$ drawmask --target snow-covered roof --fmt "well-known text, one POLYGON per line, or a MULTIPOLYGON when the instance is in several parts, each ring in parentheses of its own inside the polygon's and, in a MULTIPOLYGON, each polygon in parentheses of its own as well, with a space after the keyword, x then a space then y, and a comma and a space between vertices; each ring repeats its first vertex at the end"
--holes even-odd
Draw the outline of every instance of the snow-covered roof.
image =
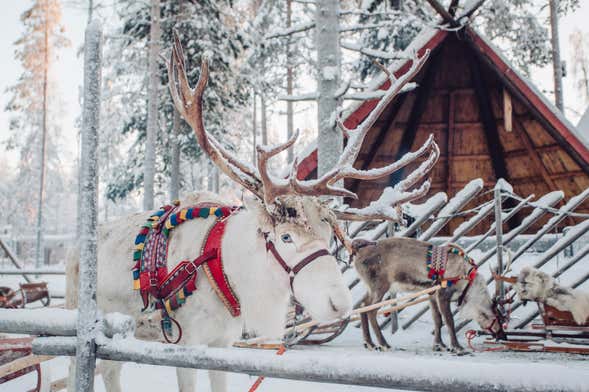
MULTIPOLYGON (((585 163, 585 167, 589 166, 589 114, 586 114, 587 122, 583 132, 568 121, 561 111, 552 104, 528 78, 524 77, 492 43, 470 27, 466 26, 464 29, 478 51, 488 58, 502 78, 515 90, 526 98, 533 107, 559 135, 559 139, 564 139, 567 143, 566 149, 573 152, 585 163)), ((406 58, 413 58, 416 53, 422 55, 425 50, 434 50, 451 33, 447 31, 426 26, 400 56, 400 60, 393 62, 389 67, 389 72, 398 76, 411 61, 406 58)), ((377 100, 353 103, 344 113, 345 125, 350 128, 354 128, 358 124, 374 109, 378 102, 377 100)), ((313 171, 316 166, 317 156, 305 149, 306 155, 299 159, 300 164, 299 178, 304 178, 313 171)), ((388 77, 385 73, 379 73, 368 85, 367 91, 374 91, 385 87, 388 77)))

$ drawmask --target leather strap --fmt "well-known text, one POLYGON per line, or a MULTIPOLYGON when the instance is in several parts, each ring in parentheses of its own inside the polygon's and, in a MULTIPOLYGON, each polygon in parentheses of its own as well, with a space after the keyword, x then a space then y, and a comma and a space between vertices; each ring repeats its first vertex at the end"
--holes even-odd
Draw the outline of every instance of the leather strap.
POLYGON ((273 242, 267 238, 267 235, 265 235, 266 241, 266 249, 270 251, 278 263, 285 271, 289 275, 291 291, 294 296, 293 285, 294 279, 297 274, 306 266, 316 259, 323 256, 332 255, 327 249, 321 249, 314 252, 308 255, 304 258, 292 268, 288 265, 279 253, 276 248, 273 242))
POLYGON ((228 282, 224 270, 222 260, 222 240, 226 225, 226 220, 220 220, 215 223, 208 236, 203 250, 203 254, 213 250, 216 252, 216 256, 203 265, 203 269, 209 281, 216 293, 234 318, 241 315, 240 304, 236 296, 228 282))

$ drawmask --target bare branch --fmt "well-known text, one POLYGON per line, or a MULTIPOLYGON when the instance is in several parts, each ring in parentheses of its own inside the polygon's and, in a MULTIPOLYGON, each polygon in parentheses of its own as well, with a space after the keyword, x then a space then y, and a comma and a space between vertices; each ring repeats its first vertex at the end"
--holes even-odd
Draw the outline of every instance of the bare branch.
POLYGON ((359 44, 345 41, 341 41, 341 47, 347 50, 358 52, 371 57, 375 57, 389 60, 410 59, 409 57, 401 56, 396 55, 396 54, 374 49, 366 48, 359 44))
POLYGON ((310 93, 298 95, 294 96, 295 95, 282 95, 277 98, 277 100, 282 101, 298 102, 299 101, 313 101, 318 99, 318 93, 316 92, 312 92, 314 93, 310 93))
POLYGON ((292 26, 288 28, 281 29, 277 29, 273 32, 269 34, 264 37, 266 39, 272 39, 276 38, 289 36, 298 33, 304 32, 313 29, 315 26, 315 22, 307 22, 309 23, 304 23, 297 25, 292 26))

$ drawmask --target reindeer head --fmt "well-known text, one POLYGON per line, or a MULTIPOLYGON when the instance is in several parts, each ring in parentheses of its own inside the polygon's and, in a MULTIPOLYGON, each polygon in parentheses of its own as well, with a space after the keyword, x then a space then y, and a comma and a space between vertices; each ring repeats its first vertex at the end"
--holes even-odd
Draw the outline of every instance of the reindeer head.
MULTIPOLYGON (((246 208, 258 210, 260 232, 271 240, 287 263, 298 260, 316 249, 328 249, 331 230, 351 252, 351 243, 337 223, 337 219, 352 220, 398 220, 401 216, 399 209, 401 204, 423 196, 429 191, 430 181, 425 179, 439 157, 439 150, 431 135, 421 148, 406 155, 398 161, 377 169, 359 170, 353 167, 366 135, 385 108, 419 70, 428 54, 414 60, 409 71, 398 79, 391 80, 391 86, 377 106, 357 129, 348 131, 339 120, 338 124, 347 137, 347 144, 336 165, 329 171, 316 179, 302 180, 297 178, 298 160, 292 162, 288 176, 279 178, 270 172, 268 165, 270 159, 293 145, 298 137, 298 131, 285 143, 273 146, 256 146, 257 156, 257 167, 241 162, 227 151, 220 142, 206 132, 202 114, 202 99, 209 75, 208 62, 203 58, 198 83, 194 89, 190 87, 186 73, 185 59, 179 37, 175 35, 171 57, 168 63, 169 87, 176 109, 192 128, 201 147, 222 172, 255 195, 257 202, 246 203, 246 208), (351 208, 344 211, 330 207, 319 198, 325 196, 358 198, 356 194, 340 186, 345 178, 372 180, 387 176, 415 161, 421 157, 426 157, 419 167, 394 187, 389 187, 377 201, 364 208, 351 208)), ((336 271, 335 259, 331 256, 323 256, 331 264, 330 268, 336 271)), ((304 285, 294 280, 293 290, 297 295, 297 286, 304 285)), ((331 296, 331 308, 336 309, 341 307, 336 304, 331 296)), ((307 292, 311 296, 312 290, 301 290, 307 292)), ((306 279, 311 285, 313 279, 306 279)))

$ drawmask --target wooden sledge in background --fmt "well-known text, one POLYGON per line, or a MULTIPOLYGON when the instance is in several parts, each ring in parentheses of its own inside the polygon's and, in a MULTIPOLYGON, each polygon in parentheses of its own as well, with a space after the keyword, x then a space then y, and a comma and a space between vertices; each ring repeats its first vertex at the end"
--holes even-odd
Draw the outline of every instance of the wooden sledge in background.
MULTIPOLYGON (((589 355, 589 318, 582 324, 576 323, 571 312, 565 311, 561 311, 549 305, 542 303, 537 303, 543 322, 531 325, 532 330, 524 331, 505 331, 509 340, 495 341, 489 338, 483 343, 491 350, 498 350, 503 346, 506 350, 530 352, 550 352, 589 355)), ((479 332, 480 335, 487 335, 483 332, 479 332)))
POLYGON ((27 304, 39 301, 45 307, 50 304, 50 297, 46 282, 38 282, 36 283, 20 283, 20 286, 18 290, 13 290, 8 287, 0 287, 0 308, 24 308, 27 304))

